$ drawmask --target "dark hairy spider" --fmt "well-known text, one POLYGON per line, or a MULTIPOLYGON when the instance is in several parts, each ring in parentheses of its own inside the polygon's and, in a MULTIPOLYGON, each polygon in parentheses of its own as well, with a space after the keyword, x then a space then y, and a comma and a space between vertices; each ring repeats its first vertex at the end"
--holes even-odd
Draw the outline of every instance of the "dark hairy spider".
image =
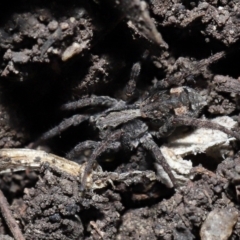
MULTIPOLYGON (((95 114, 77 114, 63 121, 57 126, 43 134, 34 144, 36 146, 41 142, 51 138, 57 135, 71 126, 76 126, 83 122, 88 120, 90 124, 98 129, 100 141, 87 140, 78 144, 67 154, 66 158, 73 159, 80 155, 84 150, 93 149, 91 156, 87 163, 82 180, 82 186, 84 189, 86 182, 86 178, 90 171, 94 163, 101 154, 109 149, 113 149, 117 150, 122 147, 132 150, 141 145, 145 150, 149 151, 155 160, 157 165, 162 167, 168 176, 167 186, 172 187, 176 184, 174 176, 168 164, 161 153, 159 146, 155 143, 154 138, 161 138, 170 135, 176 127, 184 125, 189 126, 209 128, 219 130, 240 140, 240 134, 230 130, 220 125, 207 120, 196 119, 200 112, 206 104, 205 100, 195 89, 185 86, 168 89, 160 89, 156 88, 143 99, 138 100, 131 104, 127 101, 117 100, 108 96, 95 96, 68 103, 62 106, 62 110, 70 110, 79 109, 85 107, 95 107, 104 106, 105 109, 95 114), (157 131, 151 128, 151 123, 154 123, 157 127, 157 131)), ((127 99, 132 99, 136 91, 136 82, 141 68, 139 63, 135 63, 132 68, 130 79, 124 89, 127 99)))

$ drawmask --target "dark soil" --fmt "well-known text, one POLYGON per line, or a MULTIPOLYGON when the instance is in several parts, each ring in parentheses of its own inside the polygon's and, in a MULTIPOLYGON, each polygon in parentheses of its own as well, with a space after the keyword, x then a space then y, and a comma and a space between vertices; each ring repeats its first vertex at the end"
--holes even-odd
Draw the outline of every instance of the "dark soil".
MULTIPOLYGON (((169 88, 173 86, 188 86, 202 92, 207 96, 208 104, 201 115, 210 118, 227 115, 239 122, 240 67, 240 2, 233 0, 195 0, 191 1, 179 0, 146 0, 151 19, 143 18, 145 12, 140 9, 141 1, 135 0, 130 3, 126 0, 115 1, 73 0, 66 1, 24 0, 0 2, 0 148, 27 148, 43 133, 74 113, 59 110, 62 104, 93 95, 110 96, 119 99, 123 98, 123 89, 129 78, 133 64, 141 60, 142 66, 137 87, 139 94, 147 92, 154 83, 169 88), (162 37, 154 32, 155 27, 162 37)), ((133 176, 129 176, 129 182, 111 179, 112 183, 104 188, 81 193, 79 179, 51 166, 43 165, 39 171, 28 171, 1 175, 0 186, 10 204, 13 215, 17 221, 26 239, 87 239, 168 239, 200 239, 201 226, 209 214, 216 209, 236 211, 238 220, 231 230, 229 240, 240 239, 240 169, 239 141, 231 144, 231 152, 224 160, 220 157, 214 164, 208 163, 212 159, 205 154, 190 157, 194 163, 193 176, 185 185, 177 189, 170 189, 156 180, 153 184, 144 173, 152 167, 152 158, 139 147, 133 154, 125 151, 108 153, 99 159, 99 164, 106 170, 120 174, 138 170, 144 174, 132 181, 133 176)), ((41 144, 41 148, 62 157, 79 142, 97 137, 96 132, 89 124, 82 123, 41 144)), ((6 235, 12 236, 3 218, 0 218, 0 239, 12 239, 6 235)), ((89 157, 83 156, 80 162, 84 162, 89 157)))

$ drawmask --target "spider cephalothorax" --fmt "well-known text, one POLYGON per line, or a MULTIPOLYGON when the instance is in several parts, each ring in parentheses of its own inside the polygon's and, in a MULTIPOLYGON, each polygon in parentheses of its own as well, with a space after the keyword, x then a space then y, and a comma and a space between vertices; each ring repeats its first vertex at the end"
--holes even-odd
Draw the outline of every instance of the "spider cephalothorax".
MULTIPOLYGON (((90 149, 94 149, 88 162, 82 181, 83 188, 85 185, 86 178, 93 164, 102 153, 109 149, 118 149, 121 147, 126 147, 132 150, 140 145, 145 149, 150 152, 158 165, 157 169, 161 166, 168 175, 168 179, 161 180, 171 188, 175 183, 175 178, 168 164, 163 157, 158 145, 154 141, 153 137, 160 138, 168 135, 174 130, 176 126, 184 125, 217 129, 235 137, 240 140, 240 135, 218 124, 205 120, 196 119, 202 109, 206 104, 205 100, 198 92, 191 88, 184 86, 180 87, 167 89, 153 89, 144 100, 138 101, 134 104, 130 104, 126 101, 113 99, 107 96, 94 96, 63 105, 62 109, 66 110, 79 109, 85 107, 90 107, 105 106, 107 109, 92 115, 84 114, 78 114, 66 119, 56 127, 43 134, 35 144, 48 139, 58 134, 71 126, 75 126, 86 120, 95 127, 99 129, 99 141, 87 140, 76 145, 67 155, 68 158, 74 158, 80 154, 83 150, 90 149), (148 124, 150 120, 156 122, 158 128, 156 131, 156 124, 153 130, 148 124)), ((140 64, 136 63, 133 67, 130 81, 127 84, 125 91, 128 97, 134 96, 137 76, 140 70, 140 64)))
POLYGON ((141 115, 148 118, 153 119, 166 119, 174 115, 179 116, 185 115, 186 116, 194 116, 198 115, 202 107, 206 105, 206 101, 194 90, 188 87, 178 87, 176 88, 172 88, 169 90, 161 91, 157 91, 149 96, 147 99, 143 101, 140 108, 141 110, 141 115))

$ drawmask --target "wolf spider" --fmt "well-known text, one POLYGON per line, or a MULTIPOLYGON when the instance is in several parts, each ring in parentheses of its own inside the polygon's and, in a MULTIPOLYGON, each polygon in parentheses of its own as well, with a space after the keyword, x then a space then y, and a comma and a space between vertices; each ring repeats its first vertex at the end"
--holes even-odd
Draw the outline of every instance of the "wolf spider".
MULTIPOLYGON (((173 187, 176 183, 175 178, 170 167, 164 158, 158 146, 155 142, 153 138, 161 138, 170 134, 178 126, 189 126, 209 128, 219 130, 240 140, 240 134, 230 130, 220 125, 207 120, 196 119, 206 103, 203 97, 196 91, 189 87, 184 86, 168 89, 156 89, 149 93, 147 97, 132 104, 127 101, 117 100, 108 96, 95 96, 68 103, 62 106, 62 110, 73 110, 85 107, 97 107, 102 106, 106 109, 93 115, 87 114, 77 114, 63 121, 57 126, 43 134, 34 144, 36 146, 41 142, 51 138, 72 126, 80 125, 83 121, 87 121, 99 130, 100 141, 87 140, 78 144, 67 154, 66 158, 73 159, 83 151, 89 149, 94 149, 87 163, 82 180, 82 186, 84 190, 86 179, 94 163, 101 154, 109 149, 118 149, 123 146, 132 150, 136 148, 140 145, 146 150, 151 153, 157 164, 161 165, 163 169, 168 175, 168 180, 164 182, 169 187, 173 187), (157 127, 158 131, 151 130, 150 124, 152 121, 157 127)), ((129 100, 135 95, 137 78, 140 72, 140 63, 135 63, 132 68, 130 79, 127 84, 124 91, 129 100)))

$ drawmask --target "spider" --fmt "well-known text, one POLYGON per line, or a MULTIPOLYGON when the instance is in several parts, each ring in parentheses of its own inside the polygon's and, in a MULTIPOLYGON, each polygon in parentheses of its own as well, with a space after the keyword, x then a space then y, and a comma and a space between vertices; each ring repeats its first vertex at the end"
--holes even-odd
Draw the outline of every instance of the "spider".
MULTIPOLYGON (((84 190, 86 183, 86 179, 94 163, 101 154, 110 149, 118 150, 122 147, 126 147, 131 150, 135 149, 140 145, 146 150, 150 152, 157 164, 161 166, 168 176, 167 180, 161 179, 168 187, 174 187, 176 184, 175 178, 168 164, 164 158, 157 144, 155 143, 154 138, 160 138, 165 137, 172 133, 177 126, 189 126, 209 128, 219 130, 240 140, 240 134, 208 120, 202 120, 197 118, 201 110, 206 104, 205 100, 195 89, 185 86, 166 89, 155 89, 144 98, 131 104, 127 101, 117 100, 108 96, 94 96, 65 104, 60 108, 63 110, 73 110, 85 107, 95 107, 104 106, 105 109, 93 115, 85 114, 77 114, 63 121, 57 126, 44 133, 34 144, 35 147, 41 142, 51 138, 72 126, 80 125, 83 121, 87 121, 99 130, 99 137, 102 141, 97 141, 87 140, 78 144, 67 154, 66 158, 73 159, 83 151, 89 149, 93 149, 92 153, 87 163, 82 180, 82 187, 84 190), (158 130, 152 130, 149 122, 154 122, 158 130)), ((132 67, 130 79, 127 83, 124 91, 128 99, 132 99, 136 92, 136 83, 141 67, 140 63, 136 62, 132 67)))

